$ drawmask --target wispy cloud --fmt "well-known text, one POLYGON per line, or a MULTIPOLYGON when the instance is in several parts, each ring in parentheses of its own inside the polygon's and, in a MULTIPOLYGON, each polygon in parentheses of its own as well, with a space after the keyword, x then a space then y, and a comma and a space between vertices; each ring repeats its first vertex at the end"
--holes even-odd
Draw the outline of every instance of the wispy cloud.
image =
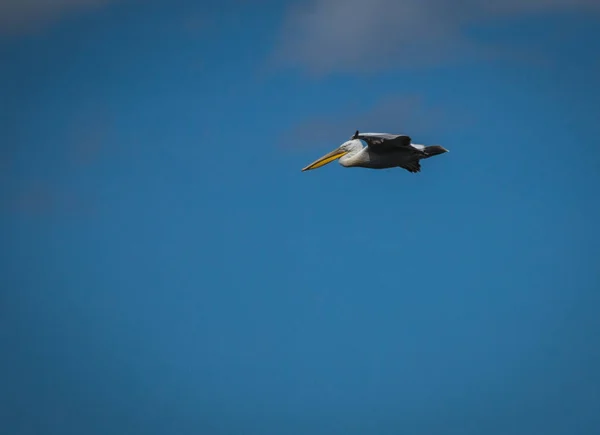
POLYGON ((117 0, 2 0, 0 3, 0 34, 23 34, 38 30, 62 18, 66 15, 74 12, 102 7, 117 0))
POLYGON ((87 165, 92 164, 98 161, 102 155, 114 152, 114 147, 110 145, 115 143, 115 127, 114 118, 110 110, 100 105, 82 109, 75 115, 66 128, 66 143, 69 148, 66 154, 69 156, 71 161, 76 164, 87 165))
POLYGON ((290 8, 283 24, 281 42, 275 53, 276 60, 288 66, 300 68, 312 74, 324 74, 340 70, 363 71, 381 70, 390 67, 408 67, 431 64, 451 59, 458 53, 458 47, 464 52, 478 51, 482 48, 465 33, 466 26, 493 18, 525 13, 567 9, 573 9, 600 11, 600 0, 512 0, 497 2, 470 0, 312 0, 308 3, 298 3, 290 8))
POLYGON ((300 149, 309 146, 321 147, 336 146, 349 139, 356 129, 365 132, 389 132, 403 134, 409 134, 415 142, 428 143, 436 140, 441 135, 453 133, 460 129, 468 126, 472 121, 472 116, 465 113, 460 113, 457 109, 431 105, 422 98, 414 95, 396 95, 386 97, 378 101, 372 106, 358 112, 344 116, 338 113, 305 119, 286 132, 284 136, 280 141, 286 147, 300 149))
POLYGON ((8 214, 12 216, 23 216, 41 218, 67 216, 78 216, 89 215, 94 212, 94 204, 90 197, 44 182, 31 180, 31 181, 20 183, 4 193, 0 199, 0 211, 8 214))
POLYGON ((77 112, 56 123, 57 130, 47 132, 47 138, 53 145, 50 151, 43 139, 28 138, 26 130, 28 126, 24 120, 17 117, 9 127, 0 123, 0 136, 7 139, 6 146, 0 150, 0 181, 3 187, 0 197, 0 211, 15 216, 46 217, 87 215, 94 211, 95 203, 92 192, 80 185, 77 181, 82 174, 94 169, 116 155, 114 119, 110 111, 101 105, 82 105, 77 108, 77 112), (44 163, 40 166, 40 155, 44 163))

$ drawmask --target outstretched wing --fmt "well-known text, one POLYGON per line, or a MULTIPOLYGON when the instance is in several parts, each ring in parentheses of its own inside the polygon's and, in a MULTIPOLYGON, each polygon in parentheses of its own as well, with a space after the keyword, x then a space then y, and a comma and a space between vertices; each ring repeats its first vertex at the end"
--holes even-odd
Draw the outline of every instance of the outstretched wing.
POLYGON ((352 138, 364 140, 370 148, 377 152, 382 152, 391 151, 395 149, 411 147, 411 137, 404 135, 396 135, 384 133, 356 133, 352 138))

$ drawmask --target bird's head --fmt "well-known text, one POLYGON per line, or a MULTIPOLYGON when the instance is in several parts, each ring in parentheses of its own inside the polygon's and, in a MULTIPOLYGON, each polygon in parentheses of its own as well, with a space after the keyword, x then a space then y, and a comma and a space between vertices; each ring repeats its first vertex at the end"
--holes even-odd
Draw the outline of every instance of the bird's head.
POLYGON ((301 170, 304 171, 315 169, 326 165, 340 158, 349 153, 362 149, 362 145, 361 141, 357 139, 353 139, 345 142, 340 146, 327 154, 318 159, 301 170))

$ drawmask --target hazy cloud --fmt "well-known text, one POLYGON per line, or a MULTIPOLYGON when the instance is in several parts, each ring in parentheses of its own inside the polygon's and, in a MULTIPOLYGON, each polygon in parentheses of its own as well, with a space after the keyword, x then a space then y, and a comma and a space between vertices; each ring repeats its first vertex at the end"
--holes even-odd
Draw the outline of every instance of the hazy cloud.
POLYGON ((38 29, 60 19, 67 14, 81 10, 92 9, 104 6, 117 0, 0 0, 0 34, 18 34, 27 33, 38 29))
POLYGON ((485 12, 494 14, 501 13, 515 14, 516 13, 539 12, 547 11, 553 9, 557 10, 578 9, 600 9, 600 0, 507 0, 500 2, 492 2, 471 0, 471 3, 476 3, 481 10, 485 12))
POLYGON ((5 191, 0 199, 0 211, 7 213, 11 215, 34 217, 50 217, 91 215, 94 211, 94 204, 90 197, 44 182, 31 180, 31 181, 20 183, 12 187, 12 189, 5 191))
POLYGON ((7 139, 6 146, 0 149, 0 182, 3 188, 0 193, 0 211, 13 215, 40 217, 87 215, 94 211, 95 203, 93 193, 80 186, 76 180, 81 173, 94 169, 94 164, 102 164, 104 159, 114 158, 116 154, 115 142, 116 134, 113 115, 109 109, 98 103, 78 105, 76 112, 67 116, 54 124, 55 130, 50 129, 44 132, 46 138, 52 145, 51 151, 44 140, 27 138, 27 120, 16 116, 8 129, 0 122, 0 137, 7 139), (39 159, 49 164, 39 167, 39 159))
POLYGON ((374 105, 363 110, 345 116, 338 113, 317 117, 305 119, 288 131, 280 141, 285 147, 304 148, 308 146, 323 147, 331 147, 339 145, 350 138, 357 129, 364 132, 391 132, 410 135, 415 143, 432 143, 444 132, 454 132, 469 125, 472 121, 470 115, 460 112, 455 108, 440 107, 429 104, 420 97, 408 95, 395 95, 377 101, 374 105))
POLYGON ((114 148, 110 145, 116 141, 114 117, 109 109, 99 104, 88 108, 80 108, 79 112, 75 114, 66 127, 66 143, 70 147, 67 153, 73 163, 87 165, 94 163, 103 155, 114 152, 114 148))
POLYGON ((281 42, 275 53, 275 60, 290 66, 301 68, 313 74, 322 74, 337 70, 371 71, 383 69, 392 65, 404 67, 440 62, 452 58, 456 53, 457 46, 466 51, 481 49, 464 33, 465 26, 499 16, 570 8, 600 11, 600 0, 512 0, 497 2, 469 0, 312 0, 305 3, 298 3, 289 9, 282 28, 281 42))

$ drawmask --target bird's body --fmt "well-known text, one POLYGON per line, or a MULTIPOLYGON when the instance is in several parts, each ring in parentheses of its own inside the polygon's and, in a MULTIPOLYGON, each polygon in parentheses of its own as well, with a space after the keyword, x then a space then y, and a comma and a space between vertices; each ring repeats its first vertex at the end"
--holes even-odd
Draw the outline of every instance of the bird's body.
POLYGON ((406 169, 411 172, 420 172, 420 159, 431 157, 422 150, 414 146, 397 148, 388 150, 377 150, 369 146, 363 147, 359 140, 352 140, 357 142, 356 147, 351 151, 339 159, 340 165, 346 167, 357 167, 375 169, 384 169, 396 167, 400 167, 406 169))
POLYGON ((341 166, 346 167, 357 167, 375 169, 383 169, 395 167, 400 167, 414 173, 421 171, 420 160, 447 152, 445 148, 436 145, 428 146, 412 144, 410 136, 402 135, 394 135, 383 133, 365 133, 361 134, 357 131, 350 140, 344 143, 337 149, 326 155, 303 169, 303 171, 318 168, 338 158, 341 166), (368 146, 364 147, 361 140, 366 142, 368 146))

